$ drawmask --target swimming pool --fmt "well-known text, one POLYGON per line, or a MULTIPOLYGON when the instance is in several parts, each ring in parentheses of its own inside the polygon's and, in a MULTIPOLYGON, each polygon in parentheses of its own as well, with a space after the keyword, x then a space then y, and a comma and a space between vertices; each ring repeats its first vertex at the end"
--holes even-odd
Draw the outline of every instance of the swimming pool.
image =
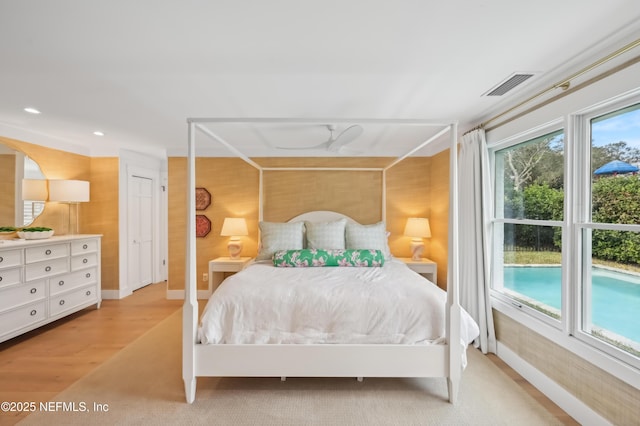
MULTIPOLYGON (((592 323, 599 328, 605 329, 636 342, 640 342, 640 277, 634 275, 593 267, 592 272, 592 323)), ((561 310, 561 267, 517 267, 504 266, 504 287, 556 309, 561 310)))

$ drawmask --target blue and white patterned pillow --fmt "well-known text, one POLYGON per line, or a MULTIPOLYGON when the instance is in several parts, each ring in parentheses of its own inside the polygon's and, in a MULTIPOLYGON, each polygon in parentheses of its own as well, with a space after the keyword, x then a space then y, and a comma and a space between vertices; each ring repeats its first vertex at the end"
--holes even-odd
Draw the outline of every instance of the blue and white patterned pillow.
POLYGON ((367 249, 380 250, 384 255, 385 259, 389 259, 391 256, 390 250, 388 244, 388 235, 386 230, 386 226, 384 222, 380 222, 370 225, 363 225, 352 223, 347 223, 345 231, 345 249, 367 249))
POLYGON ((267 222, 260 222, 259 226, 261 233, 261 241, 257 260, 271 259, 274 252, 281 250, 303 249, 304 237, 304 222, 287 223, 267 222))
POLYGON ((305 221, 306 236, 307 248, 312 249, 345 249, 345 233, 346 219, 340 219, 340 220, 328 222, 311 222, 305 221))

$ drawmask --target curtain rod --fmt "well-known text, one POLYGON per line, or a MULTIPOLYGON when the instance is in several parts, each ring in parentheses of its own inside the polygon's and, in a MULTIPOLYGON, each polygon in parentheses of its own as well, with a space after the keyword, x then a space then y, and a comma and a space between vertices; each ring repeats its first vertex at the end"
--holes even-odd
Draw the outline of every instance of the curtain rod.
POLYGON ((570 88, 571 81, 589 72, 598 67, 623 54, 639 46, 640 46, 640 39, 636 39, 636 40, 626 45, 573 74, 557 83, 538 93, 528 98, 512 107, 493 117, 483 122, 465 134, 478 129, 484 128, 490 123, 514 111, 538 98, 539 98, 548 93, 559 88, 564 91, 570 88))

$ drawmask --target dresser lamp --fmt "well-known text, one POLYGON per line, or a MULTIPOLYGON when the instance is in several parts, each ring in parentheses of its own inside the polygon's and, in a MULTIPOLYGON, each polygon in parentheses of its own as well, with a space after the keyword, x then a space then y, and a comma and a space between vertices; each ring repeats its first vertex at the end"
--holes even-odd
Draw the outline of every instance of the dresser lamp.
POLYGON ((410 246, 412 254, 412 260, 417 261, 421 260, 422 254, 424 250, 424 244, 422 238, 431 238, 431 233, 428 218, 408 218, 404 231, 404 235, 412 238, 410 246))
POLYGON ((88 181, 74 180, 49 180, 49 201, 54 201, 68 204, 69 208, 69 234, 76 234, 78 231, 78 204, 82 202, 88 202, 90 198, 90 184, 88 181), (75 221, 72 220, 71 209, 71 205, 75 205, 75 221))
POLYGON ((223 224, 220 236, 229 236, 230 238, 227 246, 230 258, 235 260, 239 259, 243 246, 240 237, 248 235, 248 230, 245 218, 225 218, 223 224))

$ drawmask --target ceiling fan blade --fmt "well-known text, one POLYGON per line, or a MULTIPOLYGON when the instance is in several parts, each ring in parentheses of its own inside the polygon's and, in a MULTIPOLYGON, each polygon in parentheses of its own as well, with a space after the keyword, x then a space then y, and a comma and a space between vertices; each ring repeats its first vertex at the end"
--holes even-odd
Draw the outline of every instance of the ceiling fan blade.
POLYGON ((351 142, 355 139, 362 134, 363 130, 362 126, 358 125, 352 125, 341 132, 333 141, 329 141, 328 149, 331 151, 339 151, 341 147, 351 142))

